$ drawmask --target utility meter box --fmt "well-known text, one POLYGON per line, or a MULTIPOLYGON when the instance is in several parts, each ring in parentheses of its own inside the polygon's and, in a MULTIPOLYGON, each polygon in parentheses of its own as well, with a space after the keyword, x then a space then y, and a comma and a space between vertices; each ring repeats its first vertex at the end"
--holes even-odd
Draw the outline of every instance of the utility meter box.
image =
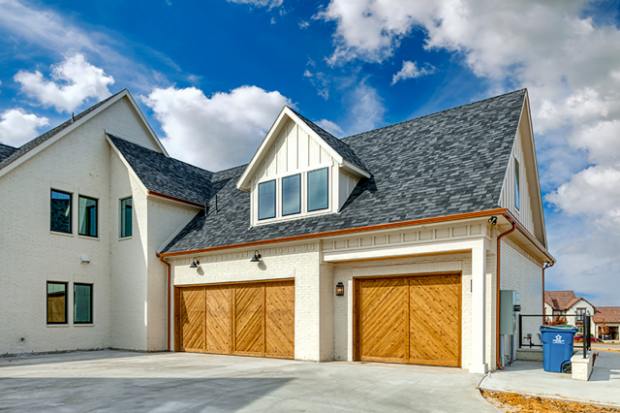
POLYGON ((520 300, 520 294, 513 290, 500 290, 500 334, 505 335, 513 335, 516 333, 517 317, 517 313, 521 311, 520 300))

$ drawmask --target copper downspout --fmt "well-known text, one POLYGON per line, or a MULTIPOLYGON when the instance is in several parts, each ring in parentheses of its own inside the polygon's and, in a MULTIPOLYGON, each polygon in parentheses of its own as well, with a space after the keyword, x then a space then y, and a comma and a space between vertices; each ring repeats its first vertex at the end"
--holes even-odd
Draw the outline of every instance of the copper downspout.
POLYGON ((163 257, 158 255, 159 259, 168 266, 167 272, 168 280, 167 303, 167 347, 166 351, 170 353, 171 329, 171 272, 171 264, 165 261, 163 257))
POLYGON ((497 301, 496 316, 496 366, 501 370, 505 370, 500 364, 500 301, 500 266, 501 262, 500 258, 501 246, 500 242, 503 237, 515 231, 516 227, 516 223, 512 220, 512 228, 509 230, 500 234, 497 239, 497 290, 496 292, 497 296, 496 303, 497 301))
POLYGON ((556 263, 552 261, 553 262, 549 262, 545 263, 545 265, 542 269, 542 296, 543 318, 543 325, 547 324, 546 316, 545 299, 545 270, 551 267, 556 263))

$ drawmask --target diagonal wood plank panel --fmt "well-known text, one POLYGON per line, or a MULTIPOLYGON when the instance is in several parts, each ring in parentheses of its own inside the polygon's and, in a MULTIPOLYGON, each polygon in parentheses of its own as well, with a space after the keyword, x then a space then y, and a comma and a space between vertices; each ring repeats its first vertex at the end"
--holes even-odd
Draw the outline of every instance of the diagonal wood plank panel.
POLYGON ((179 308, 180 314, 180 341, 181 351, 194 352, 205 352, 205 289, 200 287, 181 288, 179 308))
POLYGON ((356 356, 361 360, 449 366, 460 366, 461 340, 461 274, 449 274, 445 275, 392 277, 356 280, 356 356))
POLYGON ((409 278, 410 298, 410 363, 447 366, 460 366, 461 324, 461 280, 460 276, 425 276, 409 278))
POLYGON ((235 345, 234 354, 247 355, 262 356, 264 351, 264 284, 244 284, 235 287, 235 345))
POLYGON ((363 280, 359 292, 361 301, 360 314, 361 318, 360 327, 360 356, 361 360, 395 362, 405 362, 406 318, 407 291, 405 279, 401 278, 385 279, 363 280))
POLYGON ((232 354, 232 331, 231 327, 232 307, 232 286, 214 286, 205 288, 207 296, 206 301, 206 333, 207 337, 206 352, 220 354, 232 354))
POLYGON ((266 310, 265 321, 266 325, 265 332, 265 354, 267 357, 290 358, 294 358, 294 331, 295 309, 295 295, 294 282, 289 282, 270 283, 266 284, 265 300, 266 310))

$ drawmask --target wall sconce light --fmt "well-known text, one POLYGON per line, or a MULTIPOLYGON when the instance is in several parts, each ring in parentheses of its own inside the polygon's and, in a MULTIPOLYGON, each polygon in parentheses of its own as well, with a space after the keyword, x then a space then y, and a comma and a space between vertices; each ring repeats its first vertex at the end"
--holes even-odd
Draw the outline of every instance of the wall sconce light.
POLYGON ((194 257, 191 264, 190 263, 190 268, 195 269, 199 267, 200 263, 200 261, 196 258, 194 257))
POLYGON ((344 296, 344 285, 342 282, 338 282, 336 286, 336 296, 344 296))
POLYGON ((256 250, 254 255, 251 260, 252 263, 257 263, 261 262, 261 258, 262 258, 261 254, 256 250))
POLYGON ((492 217, 488 219, 488 222, 493 225, 496 225, 497 223, 497 218, 496 216, 492 216, 492 217))

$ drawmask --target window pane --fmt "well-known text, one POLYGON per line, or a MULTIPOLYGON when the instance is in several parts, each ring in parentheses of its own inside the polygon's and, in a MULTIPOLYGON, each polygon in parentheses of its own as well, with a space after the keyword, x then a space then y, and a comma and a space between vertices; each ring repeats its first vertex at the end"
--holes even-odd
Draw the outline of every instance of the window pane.
POLYGON ((78 284, 74 284, 74 323, 92 323, 92 285, 78 284))
POLYGON ((132 198, 128 198, 121 201, 121 237, 128 237, 132 236, 132 198))
POLYGON ((47 323, 66 323, 66 283, 59 283, 47 282, 47 323))
POLYGON ((328 169, 324 168, 319 170, 308 172, 308 211, 324 209, 328 208, 328 169))
POLYGON ((258 219, 274 218, 276 213, 275 212, 276 195, 275 188, 276 184, 274 179, 274 181, 265 182, 258 185, 258 219))
POLYGON ((301 175, 297 175, 286 177, 282 179, 282 215, 287 215, 299 213, 301 212, 301 175))
POLYGON ((51 230, 59 232, 71 233, 71 194, 53 190, 51 192, 51 230))
POLYGON ((79 199, 79 234, 84 235, 96 237, 97 235, 97 200, 80 196, 79 199))
POLYGON ((520 170, 519 163, 515 158, 515 206, 518 210, 520 207, 520 175, 519 177, 520 170))

